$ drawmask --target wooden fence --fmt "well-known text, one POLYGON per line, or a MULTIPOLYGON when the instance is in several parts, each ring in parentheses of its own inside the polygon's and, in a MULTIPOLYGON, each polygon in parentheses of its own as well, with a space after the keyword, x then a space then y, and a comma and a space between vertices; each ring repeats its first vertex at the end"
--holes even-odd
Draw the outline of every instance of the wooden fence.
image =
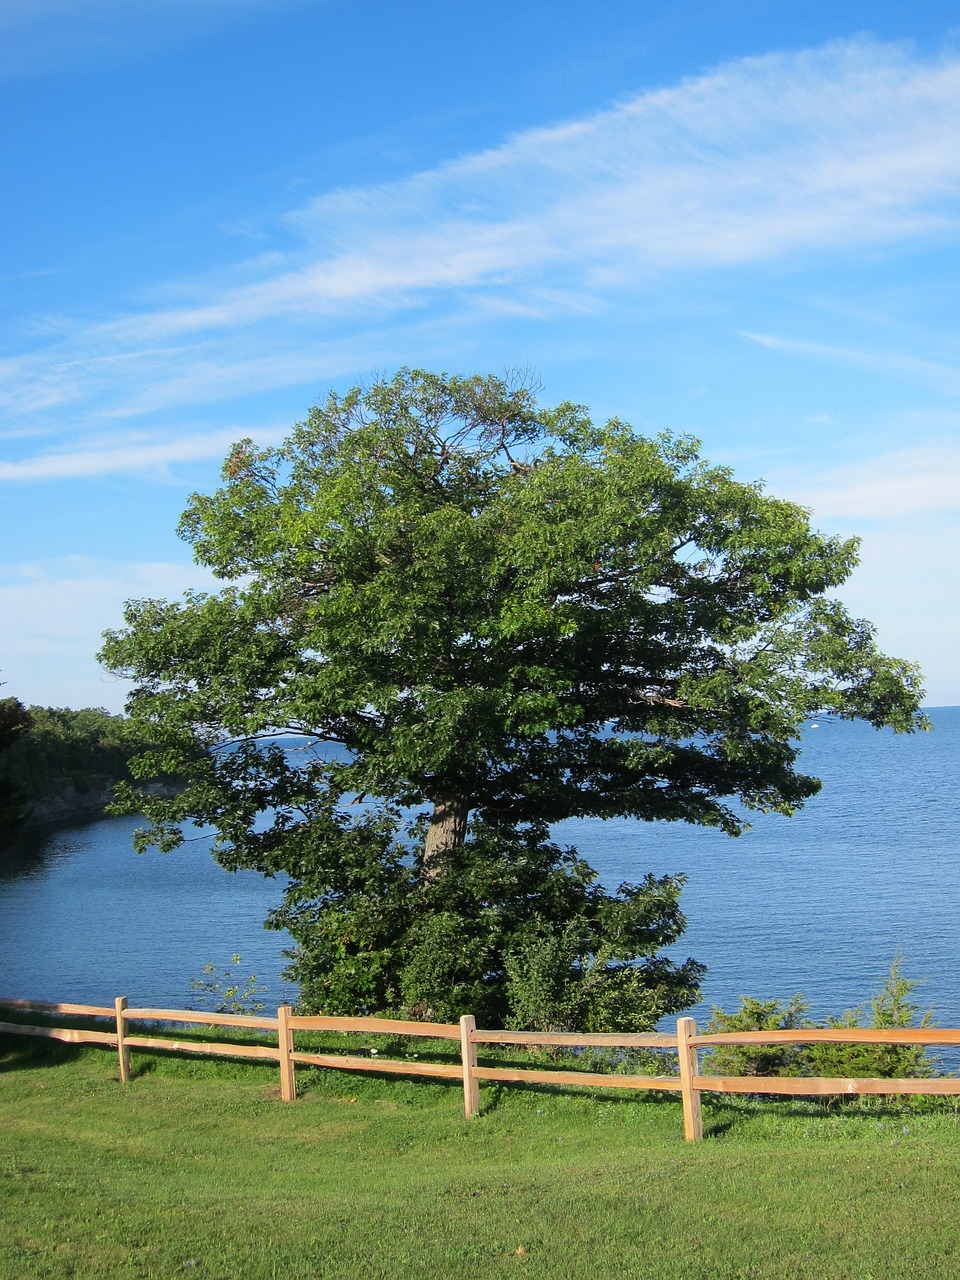
POLYGON ((698 1034, 694 1018, 679 1018, 676 1033, 547 1033, 477 1029, 473 1015, 464 1015, 457 1024, 441 1024, 368 1017, 298 1016, 289 1005, 280 1007, 275 1018, 129 1006, 126 997, 117 997, 113 1007, 0 999, 0 1009, 110 1021, 110 1030, 83 1029, 0 1021, 0 1032, 97 1045, 117 1050, 121 1082, 131 1080, 130 1050, 139 1049, 277 1061, 283 1102, 296 1101, 296 1064, 343 1070, 456 1079, 462 1083, 465 1115, 470 1118, 480 1110, 480 1081, 679 1092, 681 1098, 685 1138, 690 1142, 703 1138, 701 1095, 705 1092, 800 1096, 910 1094, 919 1095, 960 1095, 960 1078, 947 1076, 924 1079, 722 1076, 700 1074, 699 1049, 716 1046, 764 1046, 823 1042, 901 1045, 960 1045, 960 1029, 925 1028, 889 1029, 840 1028, 698 1034), (479 1065, 477 1049, 480 1045, 620 1050, 642 1048, 677 1052, 678 1075, 642 1075, 479 1065), (372 1034, 457 1042, 460 1062, 433 1062, 355 1054, 310 1052, 296 1049, 297 1031, 372 1034), (129 1033, 131 1022, 204 1025, 272 1031, 277 1045, 177 1040, 129 1033))

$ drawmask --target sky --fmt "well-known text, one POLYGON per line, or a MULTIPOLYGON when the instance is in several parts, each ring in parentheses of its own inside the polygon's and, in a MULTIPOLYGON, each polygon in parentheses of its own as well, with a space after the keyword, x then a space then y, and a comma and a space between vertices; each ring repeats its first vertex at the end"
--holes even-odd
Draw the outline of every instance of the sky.
POLYGON ((699 437, 705 457, 810 508, 818 529, 862 538, 861 565, 839 594, 854 614, 871 619, 886 651, 922 664, 929 706, 960 704, 960 572, 960 25, 955 4, 795 0, 593 0, 589 3, 339 0, 0 0, 0 681, 26 704, 121 707, 128 687, 96 666, 101 631, 121 624, 123 601, 213 587, 175 530, 190 493, 212 491, 232 441, 278 442, 325 396, 406 366, 470 374, 528 368, 540 380, 544 405, 571 399, 650 435, 666 429, 699 437))

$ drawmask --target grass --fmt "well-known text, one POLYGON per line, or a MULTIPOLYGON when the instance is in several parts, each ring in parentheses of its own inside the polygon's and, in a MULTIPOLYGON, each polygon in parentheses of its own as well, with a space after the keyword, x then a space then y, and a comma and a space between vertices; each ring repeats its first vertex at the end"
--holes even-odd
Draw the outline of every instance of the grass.
POLYGON ((784 1276, 801 1280, 880 1280, 960 1276, 960 1222, 951 1205, 960 1177, 960 1117, 949 1102, 828 1108, 819 1104, 706 1099, 707 1142, 685 1145, 677 1097, 484 1087, 484 1115, 466 1122, 457 1085, 299 1070, 302 1097, 291 1107, 278 1102, 277 1072, 272 1066, 134 1054, 135 1080, 123 1088, 110 1052, 6 1036, 0 1042, 0 1278, 49 1277, 334 1278, 523 1277, 579 1280, 607 1274, 661 1280, 735 1280, 784 1276))

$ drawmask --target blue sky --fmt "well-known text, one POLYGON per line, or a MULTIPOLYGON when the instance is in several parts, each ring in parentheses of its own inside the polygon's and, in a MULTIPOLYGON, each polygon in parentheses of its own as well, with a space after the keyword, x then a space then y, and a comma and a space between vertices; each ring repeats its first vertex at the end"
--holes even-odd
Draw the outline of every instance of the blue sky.
POLYGON ((468 373, 528 367, 541 378, 544 403, 572 399, 652 433, 665 428, 697 434, 708 457, 811 507, 820 529, 863 536, 862 565, 841 594, 853 611, 874 621, 885 649, 923 664, 931 705, 960 704, 956 638, 960 631, 960 27, 953 4, 595 2, 590 4, 390 4, 368 0, 0 0, 0 522, 0 679, 25 702, 122 708, 124 689, 93 662, 102 629, 119 624, 123 600, 210 585, 174 532, 189 492, 214 488, 228 444, 242 436, 276 442, 327 392, 408 365, 468 373))

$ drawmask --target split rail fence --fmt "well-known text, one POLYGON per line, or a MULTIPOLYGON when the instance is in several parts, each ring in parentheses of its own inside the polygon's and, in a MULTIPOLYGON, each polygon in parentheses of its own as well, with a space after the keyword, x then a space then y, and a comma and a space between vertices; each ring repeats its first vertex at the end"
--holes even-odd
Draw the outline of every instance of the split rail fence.
POLYGON ((0 1009, 111 1021, 108 1031, 0 1021, 0 1033, 49 1038, 117 1050, 120 1081, 130 1082, 132 1049, 277 1061, 282 1101, 295 1102, 297 1064, 341 1070, 455 1079, 462 1084, 465 1114, 468 1118, 480 1112, 480 1082, 670 1091, 680 1093, 686 1141, 703 1138, 701 1099, 704 1092, 790 1096, 865 1095, 960 1095, 960 1077, 905 1078, 862 1078, 715 1076, 700 1073, 699 1050, 716 1046, 765 1046, 822 1042, 937 1046, 960 1045, 960 1029, 932 1028, 883 1029, 840 1028, 700 1034, 692 1017, 679 1018, 676 1033, 547 1033, 478 1029, 473 1015, 464 1015, 458 1023, 440 1024, 367 1017, 299 1016, 286 1004, 272 1017, 130 1007, 125 997, 117 997, 113 1007, 0 999, 0 1009), (640 1075, 478 1064, 478 1046, 627 1050, 640 1048, 677 1052, 678 1075, 640 1075), (357 1054, 309 1052, 295 1048, 296 1032, 360 1033, 458 1042, 460 1062, 434 1062, 357 1054), (274 1032, 277 1044, 167 1039, 130 1033, 131 1023, 219 1026, 274 1032))

